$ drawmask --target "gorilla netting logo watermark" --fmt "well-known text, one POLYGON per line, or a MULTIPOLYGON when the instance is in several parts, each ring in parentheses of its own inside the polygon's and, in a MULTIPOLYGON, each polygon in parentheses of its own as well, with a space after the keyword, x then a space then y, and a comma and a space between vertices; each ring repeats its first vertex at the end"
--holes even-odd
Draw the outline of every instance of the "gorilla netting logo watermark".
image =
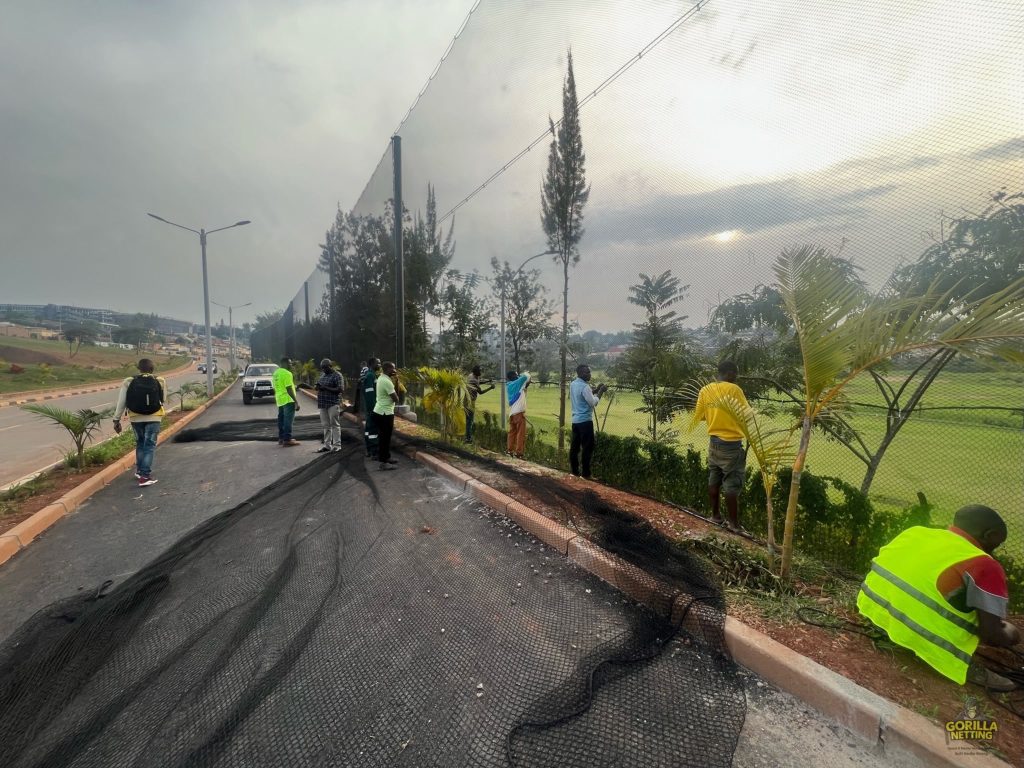
POLYGON ((982 710, 978 699, 974 697, 965 697, 963 704, 963 708, 956 718, 945 723, 947 743, 952 749, 960 748, 966 750, 971 745, 993 744, 999 729, 997 721, 991 716, 991 712, 982 710))

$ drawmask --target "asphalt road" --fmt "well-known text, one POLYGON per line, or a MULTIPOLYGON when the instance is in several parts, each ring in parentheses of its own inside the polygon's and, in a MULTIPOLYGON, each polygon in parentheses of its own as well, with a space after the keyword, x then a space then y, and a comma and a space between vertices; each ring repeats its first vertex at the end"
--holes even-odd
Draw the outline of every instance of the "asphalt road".
MULTIPOLYGON (((16 406, 0 407, 0 487, 20 479, 61 459, 67 451, 73 449, 73 443, 65 430, 49 420, 27 412, 16 406)), ((101 392, 66 397, 44 402, 73 411, 85 408, 96 410, 115 407, 118 392, 115 388, 101 392)), ((167 381, 169 391, 173 391, 186 382, 205 382, 205 375, 194 371, 169 377, 167 381)), ((95 440, 99 441, 114 435, 111 420, 106 420, 95 440)))
MULTIPOLYGON (((155 466, 161 484, 140 493, 127 473, 0 568, 0 643, 35 612, 59 598, 95 588, 106 579, 121 583, 189 532, 220 512, 231 509, 283 476, 317 459, 314 442, 283 450, 270 442, 219 442, 167 443, 158 449, 155 466)), ((450 537, 471 535, 480 539, 483 553, 508 548, 520 556, 530 537, 476 503, 421 466, 399 455, 399 472, 367 474, 368 486, 352 484, 341 506, 334 500, 317 514, 352 518, 351 536, 373 534, 373 549, 387 551, 400 546, 405 554, 431 564, 431 551, 450 537), (423 520, 440 529, 439 536, 414 536, 423 520), (413 529, 406 525, 405 517, 417 523, 413 529)), ((739 768, 874 768, 921 765, 913 760, 880 755, 869 745, 751 674, 742 676, 747 702, 747 715, 733 763, 739 768)), ((454 570, 445 562, 422 577, 429 583, 414 585, 406 581, 394 586, 397 593, 413 592, 394 627, 406 627, 404 639, 426 653, 438 643, 441 635, 425 641, 419 634, 447 603, 473 588, 472 582, 458 583, 468 570, 524 581, 520 603, 546 599, 540 591, 554 588, 501 571, 517 564, 500 562, 454 570), (454 595, 450 601, 436 599, 429 588, 439 578, 454 595), (426 624, 414 623, 420 601, 436 606, 421 617, 426 624)), ((551 556, 561 589, 573 589, 580 599, 603 599, 610 606, 622 603, 607 586, 567 564, 555 566, 556 554, 535 550, 534 558, 551 556)), ((237 396, 229 395, 198 419, 197 427, 219 421, 274 417, 274 407, 269 401, 245 407, 237 396)), ((380 642, 375 633, 381 621, 353 621, 352 626, 362 628, 346 642, 368 654, 380 642)), ((374 607, 373 591, 390 577, 384 568, 354 591, 368 590, 363 600, 374 607)), ((402 648, 389 648, 378 665, 370 667, 385 675, 402 648)), ((450 617, 449 635, 454 641, 459 635, 457 610, 450 617)), ((348 648, 333 644, 332 655, 347 656, 348 648)), ((319 459, 327 472, 333 458, 319 459)), ((330 570, 326 560, 312 571, 330 570)), ((353 757, 351 765, 373 764, 353 757)), ((393 645, 398 635, 386 635, 393 645)))

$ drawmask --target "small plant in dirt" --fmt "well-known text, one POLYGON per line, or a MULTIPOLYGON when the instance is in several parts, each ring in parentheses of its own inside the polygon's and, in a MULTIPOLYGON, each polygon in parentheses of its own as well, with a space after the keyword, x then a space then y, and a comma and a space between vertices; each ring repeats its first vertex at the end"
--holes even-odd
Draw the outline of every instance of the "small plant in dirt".
POLYGON ((49 420, 65 429, 71 437, 75 447, 74 455, 78 469, 83 469, 86 445, 93 440, 101 425, 103 419, 111 414, 110 409, 99 412, 87 408, 72 412, 68 410, 48 405, 34 404, 21 407, 24 410, 49 420))
POLYGON ((205 386, 197 382, 185 382, 177 390, 173 391, 168 394, 168 398, 179 397, 180 410, 186 411, 185 402, 188 400, 197 398, 203 394, 205 390, 205 386))
POLYGON ((713 536, 699 539, 695 539, 687 543, 689 547, 712 563, 725 584, 745 590, 777 595, 794 593, 793 586, 774 573, 767 559, 762 553, 755 551, 736 542, 713 536))

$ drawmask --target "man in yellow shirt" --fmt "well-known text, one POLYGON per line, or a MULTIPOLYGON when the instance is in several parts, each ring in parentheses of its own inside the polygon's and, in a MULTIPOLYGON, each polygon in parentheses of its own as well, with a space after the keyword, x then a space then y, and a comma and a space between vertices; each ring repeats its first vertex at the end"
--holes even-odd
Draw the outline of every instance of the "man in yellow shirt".
POLYGON ((728 527, 736 533, 742 530, 738 520, 738 501, 745 479, 746 453, 743 444, 743 433, 734 418, 724 409, 713 405, 727 398, 734 399, 740 406, 748 406, 743 390, 735 383, 738 372, 736 364, 732 360, 721 361, 718 367, 719 380, 701 388, 693 417, 693 422, 706 421, 710 441, 708 455, 709 477, 709 498, 713 522, 720 525, 724 524, 720 509, 720 497, 724 492, 728 517, 728 527))

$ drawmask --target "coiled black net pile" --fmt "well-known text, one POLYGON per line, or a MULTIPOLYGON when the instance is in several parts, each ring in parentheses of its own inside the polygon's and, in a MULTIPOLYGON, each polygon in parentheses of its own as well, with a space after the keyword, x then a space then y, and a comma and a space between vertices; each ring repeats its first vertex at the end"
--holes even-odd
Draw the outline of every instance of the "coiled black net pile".
MULTIPOLYGON (((632 559, 662 559, 658 574, 695 597, 688 622, 670 621, 633 604, 510 522, 403 459, 400 472, 381 473, 363 458, 360 432, 344 429, 350 448, 317 459, 204 523, 128 580, 49 606, 20 628, 0 647, 0 765, 7 766, 600 766, 730 766, 746 711, 742 684, 722 642, 722 594, 697 560, 661 541, 649 527, 592 495, 576 498, 552 478, 530 478, 534 494, 562 494, 551 503, 587 506, 586 514, 606 517, 602 544, 632 559)), ((276 425, 269 421, 219 424, 189 433, 184 439, 276 439, 276 425)))

